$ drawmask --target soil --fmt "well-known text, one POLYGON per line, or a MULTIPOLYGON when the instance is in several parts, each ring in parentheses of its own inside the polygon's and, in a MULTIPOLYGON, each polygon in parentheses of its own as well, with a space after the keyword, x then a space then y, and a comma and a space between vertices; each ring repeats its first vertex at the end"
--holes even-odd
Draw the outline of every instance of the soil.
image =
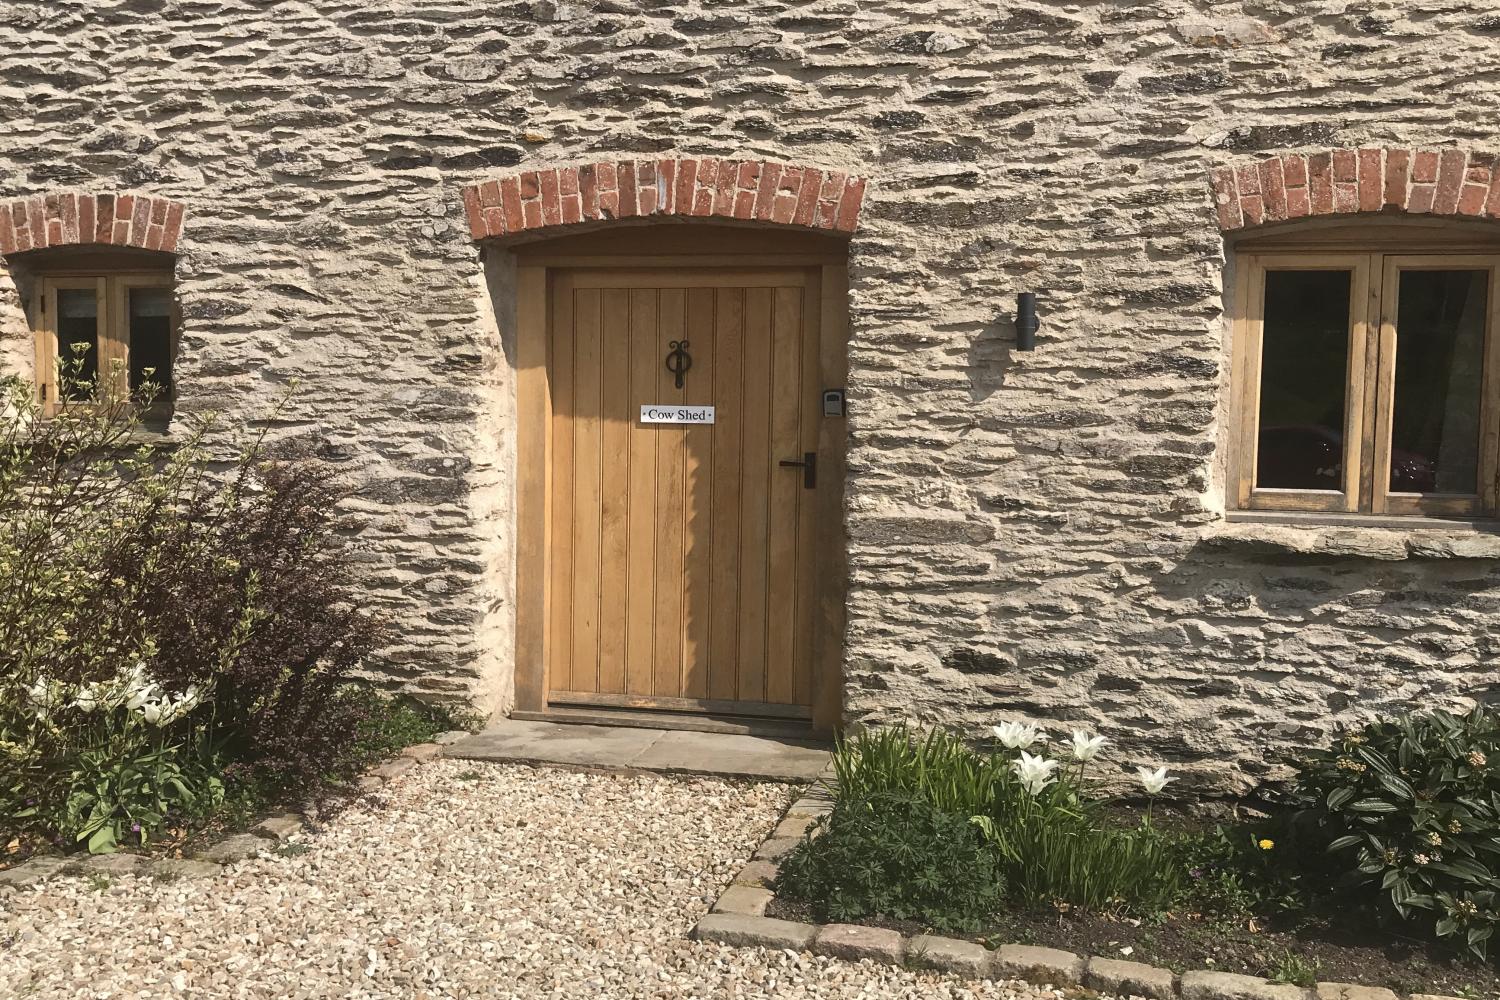
MULTIPOLYGON (((1108 915, 1035 911, 1003 913, 980 933, 965 937, 992 947, 1002 944, 1031 944, 1064 949, 1082 954, 1136 961, 1181 972, 1204 969, 1277 979, 1278 968, 1289 955, 1299 957, 1317 980, 1386 987, 1398 992, 1500 998, 1500 966, 1456 954, 1432 942, 1402 939, 1371 927, 1336 927, 1327 922, 1304 921, 1295 926, 1274 927, 1259 919, 1239 922, 1192 914, 1170 914, 1155 920, 1122 919, 1108 915)), ((807 905, 777 897, 766 911, 770 917, 816 923, 807 905)), ((915 923, 872 918, 861 922, 912 934, 933 932, 915 923)))

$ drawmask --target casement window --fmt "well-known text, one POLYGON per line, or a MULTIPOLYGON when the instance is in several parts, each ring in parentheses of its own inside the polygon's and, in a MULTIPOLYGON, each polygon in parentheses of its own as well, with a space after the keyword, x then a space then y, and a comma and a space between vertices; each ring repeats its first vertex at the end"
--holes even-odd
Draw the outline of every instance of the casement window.
POLYGON ((37 275, 34 287, 33 312, 36 337, 36 367, 39 398, 50 413, 64 402, 88 402, 104 400, 170 401, 173 391, 173 369, 178 325, 171 272, 121 271, 109 273, 54 273, 37 275))
POLYGON ((1497 514, 1497 474, 1500 470, 1500 344, 1500 253, 1444 252, 1430 239, 1420 240, 1421 252, 1404 252, 1400 233, 1348 253, 1349 241, 1323 240, 1319 249, 1237 253, 1230 500, 1241 510, 1485 518, 1497 514))

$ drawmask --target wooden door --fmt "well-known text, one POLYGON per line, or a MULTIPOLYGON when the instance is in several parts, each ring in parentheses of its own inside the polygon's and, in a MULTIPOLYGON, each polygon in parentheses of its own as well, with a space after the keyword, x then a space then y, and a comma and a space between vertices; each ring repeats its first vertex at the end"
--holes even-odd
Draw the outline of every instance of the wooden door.
POLYGON ((819 283, 816 270, 577 270, 553 272, 547 351, 551 406, 546 649, 549 705, 603 705, 809 719, 813 702, 813 631, 820 604, 815 575, 821 489, 834 488, 833 461, 817 470, 821 416, 819 283), (681 407, 714 407, 712 423, 648 423, 643 406, 674 413, 681 407))

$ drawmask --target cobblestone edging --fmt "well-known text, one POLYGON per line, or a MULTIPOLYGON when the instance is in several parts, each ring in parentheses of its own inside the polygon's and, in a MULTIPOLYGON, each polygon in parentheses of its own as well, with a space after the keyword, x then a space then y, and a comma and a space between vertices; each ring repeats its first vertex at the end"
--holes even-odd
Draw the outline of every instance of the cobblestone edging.
MULTIPOLYGON (((865 959, 880 963, 926 968, 979 979, 1015 979, 1053 988, 1084 987, 1106 994, 1173 1000, 1402 1000, 1390 989, 1324 981, 1311 988, 1273 983, 1262 978, 1198 969, 1182 974, 1140 963, 1028 945, 1002 945, 992 951, 972 941, 928 935, 907 936, 890 929, 844 924, 818 925, 765 917, 781 858, 795 846, 813 823, 832 808, 832 797, 821 782, 790 806, 783 818, 690 934, 695 939, 738 947, 801 951, 854 961, 865 959)), ((1455 1000, 1437 995, 1412 994, 1408 1000, 1455 1000)))
MULTIPOLYGON (((34 858, 10 869, 0 870, 0 893, 28 888, 52 876, 96 873, 103 875, 130 874, 170 878, 193 878, 217 875, 228 865, 255 856, 261 849, 287 842, 294 835, 310 828, 316 821, 316 809, 311 806, 300 813, 286 813, 267 817, 247 832, 231 835, 202 849, 192 859, 154 858, 126 853, 86 856, 81 858, 49 856, 34 858)), ((356 785, 361 794, 373 792, 415 767, 442 755, 445 747, 471 735, 463 730, 440 734, 434 742, 407 747, 396 757, 373 767, 356 785)))

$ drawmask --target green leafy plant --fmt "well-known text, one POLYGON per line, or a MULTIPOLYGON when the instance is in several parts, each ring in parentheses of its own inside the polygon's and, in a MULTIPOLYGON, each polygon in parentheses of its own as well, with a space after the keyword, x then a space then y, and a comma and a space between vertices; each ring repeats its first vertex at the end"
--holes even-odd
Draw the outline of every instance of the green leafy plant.
POLYGON ((81 752, 74 759, 66 798, 53 824, 62 836, 85 845, 91 853, 105 853, 130 840, 143 843, 172 816, 181 821, 208 817, 224 800, 224 786, 213 760, 181 746, 164 744, 144 747, 140 754, 123 756, 112 748, 81 752))
POLYGON ((999 803, 1013 799, 1019 791, 1008 763, 997 755, 979 755, 954 734, 935 728, 924 733, 899 724, 887 728, 861 731, 840 741, 833 758, 838 796, 852 800, 868 800, 887 794, 917 798, 947 813, 965 816, 991 812, 999 803))
POLYGON ((1309 755, 1300 763, 1292 798, 1297 808, 1293 827, 1298 835, 1324 848, 1310 869, 1332 868, 1331 887, 1356 900, 1367 900, 1388 921, 1428 926, 1439 938, 1455 940, 1483 957, 1500 915, 1500 717, 1483 705, 1464 715, 1434 710, 1381 721, 1339 735, 1330 748, 1309 755))
POLYGON ((973 819, 1001 856, 1014 900, 1030 906, 1063 903, 1092 910, 1109 909, 1148 912, 1167 906, 1179 893, 1179 874, 1173 862, 1171 841, 1147 822, 1131 829, 1109 826, 1088 810, 1077 813, 1039 808, 999 818, 984 816, 973 819))
POLYGON ((1004 883, 997 859, 968 818, 938 809, 924 799, 897 792, 881 792, 867 799, 844 799, 782 863, 776 888, 786 896, 809 903, 819 920, 854 921, 879 916, 900 920, 913 920, 940 930, 971 931, 982 925, 1003 902, 1004 883))
POLYGON ((1301 910, 1305 905, 1299 872, 1281 859, 1295 848, 1252 825, 1218 826, 1208 831, 1178 836, 1174 850, 1174 866, 1182 873, 1180 901, 1202 911, 1237 918, 1301 910))
POLYGON ((1274 983, 1287 984, 1310 988, 1316 985, 1321 965, 1317 959, 1308 959, 1290 950, 1282 952, 1276 960, 1266 971, 1266 978, 1274 983))
POLYGON ((442 733, 462 727, 448 710, 441 706, 429 705, 408 697, 387 695, 368 687, 351 685, 340 691, 336 700, 341 711, 357 712, 358 721, 353 741, 348 750, 348 756, 359 762, 372 762, 391 755, 410 745, 428 742, 442 733))

